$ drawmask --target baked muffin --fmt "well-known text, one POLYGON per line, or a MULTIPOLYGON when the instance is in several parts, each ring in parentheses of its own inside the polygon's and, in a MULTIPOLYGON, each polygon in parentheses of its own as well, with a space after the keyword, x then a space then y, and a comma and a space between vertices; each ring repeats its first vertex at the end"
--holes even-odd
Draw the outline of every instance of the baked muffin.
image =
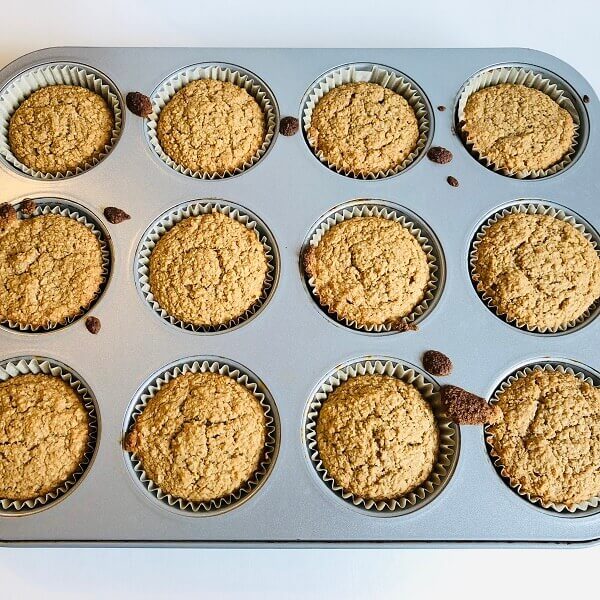
POLYGON ((200 326, 215 326, 224 324, 243 315, 262 295, 268 268, 268 263, 264 248, 255 231, 247 228, 240 222, 221 213, 215 212, 184 219, 160 238, 151 254, 149 264, 149 278, 151 291, 159 305, 170 315, 184 322, 200 326))
POLYGON ((503 416, 497 424, 489 427, 491 445, 512 481, 521 486, 521 491, 532 496, 541 498, 545 503, 560 503, 572 507, 600 494, 600 390, 568 373, 537 370, 511 383, 499 396, 497 404, 500 408, 503 416))
POLYGON ((513 172, 518 172, 547 169, 561 161, 572 145, 574 133, 574 122, 571 115, 546 94, 538 90, 521 85, 511 84, 501 84, 478 90, 469 97, 465 105, 463 131, 478 153, 489 160, 497 167, 513 172))
POLYGON ((389 500, 397 498, 410 492, 427 480, 436 462, 439 448, 439 432, 434 415, 428 403, 415 387, 394 377, 379 375, 366 375, 350 378, 335 389, 327 398, 319 412, 317 426, 317 445, 323 465, 337 485, 361 498, 375 500, 389 500))
POLYGON ((415 149, 420 135, 416 114, 405 98, 395 92, 375 83, 348 83, 334 88, 323 96, 313 110, 307 136, 314 149, 336 168, 364 176, 373 173, 383 172, 399 167, 415 149))
POLYGON ((194 172, 198 171, 209 174, 223 174, 241 167, 255 156, 263 144, 266 133, 265 115, 256 100, 244 89, 231 83, 208 79, 202 79, 190 83, 177 92, 160 112, 157 130, 157 136, 163 150, 173 161, 194 172))
POLYGON ((55 175, 85 167, 97 159, 110 143, 114 126, 114 115, 107 103, 101 96, 83 87, 67 85, 54 85, 41 88, 21 103, 10 119, 8 135, 11 152, 23 164, 30 169, 55 175))
POLYGON ((78 469, 85 455, 89 438, 89 420, 87 412, 79 395, 60 378, 42 374, 27 374, 14 377, 0 383, 0 444, 2 459, 0 463, 0 498, 15 500, 27 500, 42 496, 62 486, 78 469))
POLYGON ((489 296, 500 314, 505 314, 509 320, 514 320, 531 328, 556 329, 578 319, 600 295, 600 258, 590 242, 571 224, 549 215, 514 213, 500 219, 487 230, 477 248, 473 276, 480 290, 489 296))
POLYGON ((99 293, 103 279, 103 258, 99 240, 85 225, 71 218, 53 214, 41 215, 26 219, 17 219, 14 215, 14 209, 10 206, 11 218, 2 220, 9 225, 0 229, 0 321, 11 321, 19 325, 35 327, 56 325, 78 315, 92 303, 99 293))
POLYGON ((243 386, 228 376, 208 372, 182 374, 165 384, 149 402, 137 419, 126 439, 126 450, 136 454, 149 478, 165 492, 189 501, 204 502, 226 497, 245 485, 255 474, 264 456, 266 433, 266 423, 264 411, 257 399, 243 386))
POLYGON ((362 327, 387 324, 394 325, 410 314, 423 299, 430 279, 430 269, 427 256, 416 238, 401 223, 381 217, 355 217, 336 224, 324 234, 316 247, 310 247, 304 258, 305 270, 312 279, 319 302, 342 318, 355 322, 362 327))

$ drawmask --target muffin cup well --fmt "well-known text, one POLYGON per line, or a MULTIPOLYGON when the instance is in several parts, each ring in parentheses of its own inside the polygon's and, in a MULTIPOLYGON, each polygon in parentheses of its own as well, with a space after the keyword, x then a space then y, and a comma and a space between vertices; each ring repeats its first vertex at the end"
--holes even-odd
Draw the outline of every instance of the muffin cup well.
POLYGON ((161 216, 145 233, 137 250, 135 269, 139 288, 143 297, 157 315, 172 325, 197 333, 217 333, 233 329, 250 320, 268 303, 274 291, 278 272, 278 255, 274 240, 266 226, 260 219, 245 209, 222 201, 192 201, 174 208, 161 216), (200 326, 185 322, 168 314, 154 298, 150 285, 150 257, 157 243, 164 234, 184 219, 217 212, 223 214, 239 222, 248 229, 255 231, 263 247, 267 261, 267 271, 261 297, 240 316, 226 323, 213 326, 200 326))
MULTIPOLYGON (((440 291, 438 274, 440 266, 439 250, 434 248, 434 242, 424 235, 422 229, 398 209, 391 206, 366 201, 359 204, 346 206, 331 214, 321 221, 313 231, 306 247, 311 246, 316 248, 326 232, 343 221, 358 217, 379 217, 398 222, 410 232, 418 242, 426 255, 429 268, 429 279, 423 300, 402 320, 408 324, 418 322, 427 313, 434 300, 440 291)), ((363 325, 339 315, 329 306, 321 304, 314 277, 309 277, 304 270, 306 280, 310 293, 317 304, 334 320, 350 328, 370 333, 386 333, 395 332, 392 324, 368 325, 363 325)))
POLYGON ((89 67, 73 63, 50 63, 29 69, 9 82, 0 93, 0 155, 13 167, 33 178, 45 180, 56 180, 71 177, 87 171, 104 159, 110 152, 118 140, 121 133, 122 123, 122 105, 117 90, 107 77, 89 67), (113 112, 114 122, 110 143, 106 145, 103 152, 96 158, 75 170, 56 174, 46 173, 29 168, 16 159, 11 150, 8 137, 10 119, 21 103, 33 93, 41 88, 54 85, 71 85, 83 87, 100 95, 107 103, 113 112))
POLYGON ((306 416, 304 428, 306 445, 312 465, 320 478, 338 497, 355 506, 380 516, 405 514, 423 506, 437 496, 449 481, 458 459, 459 439, 460 434, 457 426, 446 416, 439 395, 439 387, 430 379, 410 366, 386 357, 365 360, 353 361, 336 369, 325 378, 311 397, 306 416), (429 404, 433 411, 439 431, 439 448, 437 460, 427 480, 412 491, 398 498, 377 501, 360 497, 344 489, 336 483, 326 470, 321 460, 317 442, 317 424, 321 408, 329 395, 344 382, 351 378, 371 374, 392 376, 415 387, 429 404))
POLYGON ((11 515, 22 515, 37 511, 50 506, 54 501, 59 500, 66 496, 82 478, 91 463, 96 448, 99 428, 95 401, 87 385, 79 379, 77 375, 67 367, 51 359, 45 358, 20 357, 0 362, 0 381, 6 381, 19 375, 32 374, 43 374, 58 377, 67 383, 80 397, 89 419, 87 449, 82 460, 77 469, 63 484, 54 490, 42 496, 26 500, 19 500, 0 498, 0 516, 11 515))
POLYGON ((0 321, 0 326, 17 331, 35 333, 51 332, 71 324, 89 312, 104 292, 110 274, 111 264, 111 251, 105 235, 100 226, 83 208, 64 202, 59 199, 43 198, 32 198, 37 207, 33 213, 27 214, 18 209, 16 214, 19 219, 30 219, 38 216, 51 214, 73 219, 87 227, 99 241, 102 258, 102 279, 98 291, 88 306, 75 315, 67 318, 60 322, 39 326, 24 325, 8 320, 0 321))
POLYGON ((396 175, 407 168, 423 155, 431 136, 432 124, 432 114, 424 94, 415 83, 408 79, 405 75, 390 68, 376 64, 362 64, 357 63, 340 67, 325 74, 312 84, 310 91, 306 95, 302 110, 302 119, 304 136, 310 149, 321 162, 332 170, 342 175, 359 179, 367 179, 372 180, 396 175), (318 151, 308 134, 314 109, 320 100, 330 91, 334 88, 349 83, 373 83, 378 84, 401 95, 413 109, 417 119, 419 131, 419 136, 416 147, 403 162, 392 169, 364 174, 340 168, 329 162, 322 152, 318 151))
POLYGON ((194 178, 208 180, 222 179, 240 174, 255 165, 266 153, 272 145, 276 136, 278 120, 278 110, 274 96, 265 83, 253 74, 233 65, 208 63, 203 63, 190 66, 176 72, 161 83, 158 88, 154 91, 151 99, 153 111, 146 119, 146 134, 150 145, 162 161, 177 172, 194 178), (261 147, 251 160, 232 171, 226 171, 222 173, 213 173, 198 171, 194 171, 179 164, 169 157, 162 149, 157 133, 157 129, 161 111, 177 92, 191 82, 203 79, 211 79, 230 83, 247 91, 258 103, 265 116, 266 127, 264 140, 261 147))
POLYGON ((486 70, 471 77, 462 89, 458 99, 457 110, 458 128, 464 143, 473 156, 487 167, 503 175, 520 179, 534 179, 552 175, 566 168, 575 158, 580 142, 581 115, 565 90, 561 89, 560 85, 539 73, 527 68, 512 66, 503 66, 486 70), (571 146, 560 162, 546 169, 511 171, 496 164, 489 159, 485 155, 468 136, 462 127, 465 120, 465 107, 470 96, 478 90, 505 83, 522 85, 540 91, 547 95, 572 116, 574 123, 574 132, 571 146))
MULTIPOLYGON (((493 447, 494 436, 490 424, 484 427, 487 450, 497 471, 510 488, 533 504, 537 504, 545 509, 549 509, 558 513, 568 513, 573 516, 584 511, 600 507, 600 497, 593 497, 586 501, 573 506, 569 506, 559 503, 546 502, 542 498, 530 494, 523 491, 519 482, 513 479, 508 472, 493 447)), ((567 365, 546 363, 536 363, 522 368, 507 377, 497 388, 490 400, 490 404, 497 404, 500 395, 518 379, 526 376, 535 371, 549 371, 569 374, 592 385, 596 385, 593 379, 567 365)))
POLYGON ((222 513, 237 506, 258 491, 269 475, 277 457, 279 442, 278 419, 275 404, 265 387, 257 381, 254 375, 242 367, 222 359, 214 360, 210 357, 205 359, 201 358, 183 361, 162 371, 138 392, 132 410, 126 421, 125 436, 131 428, 148 403, 165 384, 185 373, 216 373, 229 377, 246 388, 256 399, 264 410, 266 429, 264 453, 258 468, 250 480, 230 495, 209 501, 197 502, 178 497, 165 492, 149 478, 135 453, 124 452, 134 476, 146 491, 165 506, 177 509, 191 515, 203 516, 222 513))
POLYGON ((574 217, 563 210, 540 202, 514 204, 496 212, 480 226, 472 241, 469 256, 470 275, 478 294, 483 302, 499 317, 508 323, 518 328, 532 333, 547 334, 555 334, 567 331, 580 326, 594 315, 600 306, 600 300, 597 300, 589 306, 587 310, 577 319, 553 328, 541 327, 533 327, 514 318, 510 319, 505 313, 500 312, 493 300, 485 291, 476 272, 476 265, 478 248, 488 229, 503 218, 510 214, 548 215, 568 223, 577 229, 591 244, 599 252, 594 236, 574 217))

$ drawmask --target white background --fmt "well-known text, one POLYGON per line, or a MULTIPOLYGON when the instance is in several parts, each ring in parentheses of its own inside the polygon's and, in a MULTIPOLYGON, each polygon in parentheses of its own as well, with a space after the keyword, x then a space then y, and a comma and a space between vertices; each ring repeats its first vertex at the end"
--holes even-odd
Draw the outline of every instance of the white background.
MULTIPOLYGON (((28 51, 49 46, 72 45, 169 46, 325 46, 422 47, 525 46, 550 52, 573 64, 600 93, 600 2, 577 0, 559 3, 552 0, 478 0, 414 1, 390 0, 234 0, 129 0, 121 2, 114 0, 15 0, 4 3, 0 15, 0 67, 28 51)), ((600 598, 597 580, 600 547, 586 550, 282 550, 258 550, 0 549, 0 599, 160 598, 178 597, 227 598, 394 598, 417 593, 424 599, 444 594, 445 598, 545 598, 600 598)))

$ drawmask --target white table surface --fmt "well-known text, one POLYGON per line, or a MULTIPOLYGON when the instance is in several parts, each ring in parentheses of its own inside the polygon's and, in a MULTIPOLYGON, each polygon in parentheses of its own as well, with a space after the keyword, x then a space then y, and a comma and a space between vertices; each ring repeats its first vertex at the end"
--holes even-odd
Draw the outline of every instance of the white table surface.
MULTIPOLYGON (((550 52, 573 64, 600 92, 600 2, 577 0, 562 3, 536 0, 473 1, 331 0, 219 0, 207 3, 200 0, 54 0, 15 0, 3 3, 0 15, 0 65, 30 51, 49 46, 72 45, 168 46, 337 46, 412 47, 525 46, 550 52)), ((505 598, 512 593, 519 597, 564 598, 600 598, 597 574, 600 552, 600 547, 583 550, 181 550, 157 549, 0 549, 0 595, 1 599, 158 598, 178 597, 225 598, 340 598, 394 598, 411 592, 425 598, 444 594, 446 598, 505 598)))

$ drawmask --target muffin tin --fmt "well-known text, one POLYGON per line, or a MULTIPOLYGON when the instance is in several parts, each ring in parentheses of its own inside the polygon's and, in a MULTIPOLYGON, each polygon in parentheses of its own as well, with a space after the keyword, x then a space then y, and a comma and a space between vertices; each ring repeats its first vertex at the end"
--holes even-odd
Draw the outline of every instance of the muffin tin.
POLYGON ((335 173, 315 157, 302 131, 290 138, 274 134, 267 151, 252 167, 232 177, 209 179, 191 177, 165 164, 148 141, 147 122, 124 110, 119 138, 105 159, 78 176, 53 180, 31 177, 0 157, 1 200, 16 203, 25 198, 80 206, 106 233, 112 261, 104 292, 88 313, 101 319, 102 329, 92 336, 81 319, 50 332, 24 332, 0 327, 0 361, 45 356, 79 375, 96 401, 98 414, 97 444, 92 464, 68 494, 33 511, 0 511, 0 544, 13 545, 333 546, 549 545, 586 544, 600 541, 600 511, 559 512, 536 505, 512 490, 497 472, 485 442, 483 427, 467 426, 456 432, 456 458, 444 483, 427 502, 404 511, 382 513, 358 507, 325 485, 312 462, 307 427, 309 409, 323 381, 352 364, 390 360, 419 374, 421 353, 432 348, 448 354, 454 362, 454 374, 445 378, 426 377, 435 386, 450 382, 489 398, 510 374, 532 364, 565 365, 600 383, 600 319, 589 319, 558 335, 522 331, 496 315, 479 297, 469 273, 469 249, 481 225, 494 213, 520 201, 540 201, 575 217, 596 240, 600 222, 600 185, 595 171, 600 160, 599 101, 591 86, 572 67, 545 53, 523 49, 267 49, 51 48, 22 57, 0 72, 1 91, 22 72, 50 63, 83 65, 113 85, 120 104, 129 90, 151 94, 174 75, 195 64, 228 65, 268 87, 276 114, 296 116, 302 122, 306 100, 321 77, 348 65, 384 65, 415 84, 432 116, 424 152, 433 144, 452 150, 455 159, 443 166, 421 157, 395 176, 364 180, 335 173), (168 369, 197 360, 242 370, 268 395, 276 429, 272 462, 251 495, 221 510, 191 510, 167 503, 143 487, 121 442, 144 388, 168 369), (317 225, 340 208, 367 201, 390 206, 431 233, 440 269, 434 300, 418 319, 419 331, 401 333, 360 331, 335 320, 316 304, 300 266, 299 254, 317 225), (270 295, 257 312, 232 328, 207 332, 184 329, 157 314, 145 298, 139 282, 138 251, 147 233, 167 212, 193 201, 230 205, 253 219, 273 250, 275 267, 270 295), (521 180, 497 173, 475 160, 456 133, 458 94, 472 75, 499 65, 526 67, 561 85, 580 116, 577 156, 568 167, 548 177, 521 180), (116 206, 131 214, 131 219, 114 226, 101 217, 105 206, 116 206), (448 175, 459 180, 459 188, 447 184, 448 175))

